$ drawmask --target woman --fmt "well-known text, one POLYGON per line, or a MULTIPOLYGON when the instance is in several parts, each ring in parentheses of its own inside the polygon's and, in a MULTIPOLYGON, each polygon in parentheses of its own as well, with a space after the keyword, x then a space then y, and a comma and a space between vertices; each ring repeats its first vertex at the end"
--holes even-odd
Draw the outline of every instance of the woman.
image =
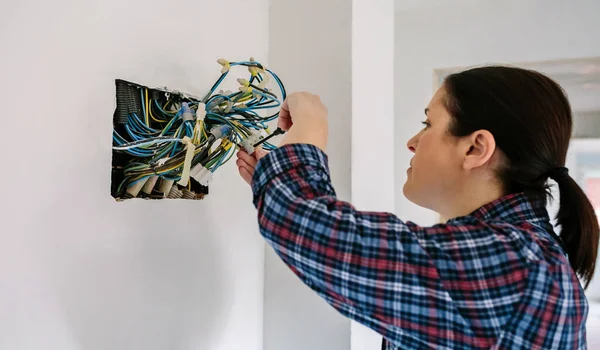
POLYGON ((585 323, 589 307, 578 277, 587 286, 594 272, 598 241, 598 222, 590 202, 564 166, 572 128, 572 117, 569 102, 560 86, 547 77, 534 71, 505 67, 481 67, 450 75, 428 104, 424 129, 407 142, 413 155, 404 189, 405 196, 414 203, 437 212, 448 221, 431 227, 422 227, 387 213, 357 211, 348 203, 337 200, 330 181, 325 150, 327 139, 327 111, 318 97, 307 93, 291 95, 283 105, 279 122, 287 133, 280 148, 265 156, 261 149, 253 154, 239 153, 237 163, 241 176, 252 185, 261 232, 285 263, 310 287, 341 313, 371 328, 384 336, 383 349, 586 349, 585 323), (549 177, 557 182, 561 194, 557 221, 561 228, 559 236, 555 234, 545 207, 549 177))

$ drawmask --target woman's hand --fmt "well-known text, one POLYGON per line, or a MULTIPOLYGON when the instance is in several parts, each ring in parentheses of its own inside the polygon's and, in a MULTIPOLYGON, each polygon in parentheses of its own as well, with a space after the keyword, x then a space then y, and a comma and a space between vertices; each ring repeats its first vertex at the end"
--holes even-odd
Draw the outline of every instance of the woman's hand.
POLYGON ((278 127, 287 132, 280 145, 296 143, 305 143, 314 145, 325 151, 328 137, 328 123, 327 119, 328 113, 327 109, 321 100, 319 96, 306 92, 295 93, 290 94, 283 104, 279 116, 278 127))
POLYGON ((242 150, 238 151, 236 164, 239 172, 242 178, 249 184, 251 184, 253 173, 254 175, 255 168, 259 160, 267 154, 267 152, 259 146, 255 150, 250 156, 246 151, 242 150))
MULTIPOLYGON (((319 96, 307 92, 291 93, 282 105, 278 120, 278 127, 287 132, 286 133, 280 145, 299 143, 311 144, 325 151, 328 137, 328 123, 327 119, 328 111, 319 96)), ((242 149, 237 154, 237 162, 238 170, 242 178, 250 185, 258 161, 268 153, 261 147, 257 147, 254 153, 250 155, 242 149)))

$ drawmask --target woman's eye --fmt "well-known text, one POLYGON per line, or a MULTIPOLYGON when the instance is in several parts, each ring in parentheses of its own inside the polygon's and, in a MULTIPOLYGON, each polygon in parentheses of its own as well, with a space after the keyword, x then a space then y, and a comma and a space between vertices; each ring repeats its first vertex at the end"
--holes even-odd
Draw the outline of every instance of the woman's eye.
POLYGON ((430 123, 427 121, 423 121, 422 123, 425 127, 426 128, 430 126, 430 123))

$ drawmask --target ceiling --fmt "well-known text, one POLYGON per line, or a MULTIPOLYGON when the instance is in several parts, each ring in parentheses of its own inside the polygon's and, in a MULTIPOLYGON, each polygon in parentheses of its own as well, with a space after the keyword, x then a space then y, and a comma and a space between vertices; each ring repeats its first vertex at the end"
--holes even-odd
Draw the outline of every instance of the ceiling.
POLYGON ((476 3, 481 0, 395 0, 395 11, 406 11, 418 9, 421 10, 429 10, 449 6, 456 6, 459 2, 460 4, 469 3, 476 3))
MULTIPOLYGON (((516 64, 514 64, 520 67, 537 70, 549 76, 559 83, 564 88, 567 93, 573 109, 576 113, 600 113, 600 57, 595 58, 570 60, 550 61, 516 64)), ((436 72, 441 79, 450 72, 462 69, 450 69, 436 72)))
POLYGON ((572 106, 572 109, 578 113, 587 113, 600 111, 600 57, 596 58, 573 60, 550 61, 518 65, 520 66, 540 71, 551 77, 561 85, 567 93, 572 106))
POLYGON ((581 112, 600 110, 600 58, 586 60, 572 61, 542 62, 526 66, 540 71, 548 75, 558 82, 566 91, 574 110, 581 112))

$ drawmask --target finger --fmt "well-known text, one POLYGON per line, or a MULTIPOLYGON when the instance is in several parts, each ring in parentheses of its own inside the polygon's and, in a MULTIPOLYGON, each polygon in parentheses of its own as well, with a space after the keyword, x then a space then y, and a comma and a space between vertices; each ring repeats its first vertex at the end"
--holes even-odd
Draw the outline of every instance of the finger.
POLYGON ((243 180, 249 184, 251 184, 252 180, 252 177, 253 173, 252 173, 245 167, 239 167, 238 170, 243 180))
POLYGON ((289 106, 288 99, 286 99, 283 103, 280 110, 278 120, 278 127, 287 132, 292 125, 292 117, 289 110, 289 106))
POLYGON ((243 166, 246 167, 253 169, 255 167, 249 164, 244 160, 242 159, 238 159, 236 162, 236 166, 241 167, 243 166))
POLYGON ((247 152, 243 151, 239 151, 237 155, 239 160, 240 159, 242 160, 246 163, 253 167, 255 167, 257 163, 257 159, 253 155, 249 155, 247 152))
POLYGON ((268 154, 268 151, 267 151, 262 148, 262 146, 260 146, 255 149, 255 153, 253 154, 256 159, 259 160, 268 154))

